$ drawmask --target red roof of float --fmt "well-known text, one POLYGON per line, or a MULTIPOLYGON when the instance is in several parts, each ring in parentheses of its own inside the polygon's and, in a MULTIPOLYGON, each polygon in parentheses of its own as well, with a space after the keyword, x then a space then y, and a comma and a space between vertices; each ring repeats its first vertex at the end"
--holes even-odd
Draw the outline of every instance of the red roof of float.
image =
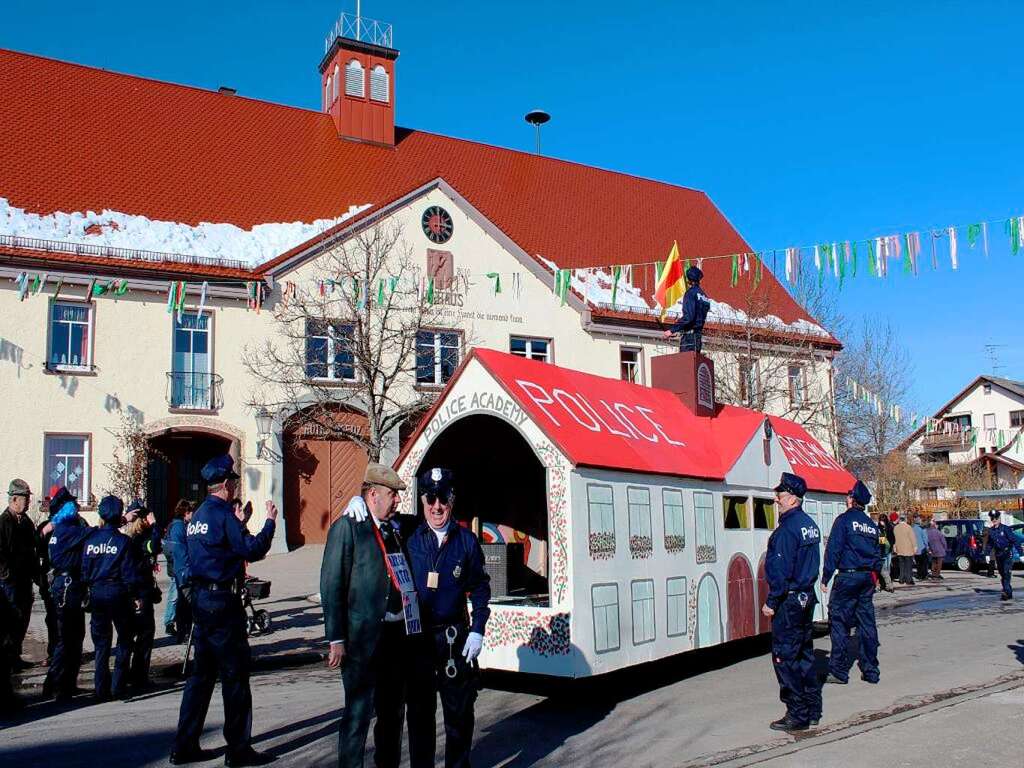
MULTIPOLYGON (((672 392, 581 372, 488 349, 475 348, 445 390, 449 392, 472 359, 480 363, 574 465, 648 473, 723 480, 764 422, 766 414, 723 404, 714 418, 698 417, 672 392)), ((805 479, 810 490, 829 493, 847 493, 856 480, 806 430, 794 422, 771 415, 769 420, 794 471, 805 479)), ((411 446, 445 400, 442 394, 406 446, 411 446)))
MULTIPOLYGON (((353 205, 383 205, 439 177, 444 179, 530 255, 543 257, 567 269, 621 263, 643 263, 666 258, 674 239, 686 258, 752 251, 704 192, 569 162, 408 129, 397 129, 394 149, 339 139, 331 117, 324 113, 106 71, 0 49, 0 127, 6 140, 0 144, 0 197, 37 214, 109 209, 179 223, 228 222, 247 229, 258 223, 304 221, 340 216, 353 205)), ((746 281, 731 287, 729 260, 707 261, 704 285, 709 294, 736 307, 745 307, 746 281)), ((757 291, 767 297, 769 311, 786 322, 811 319, 767 270, 757 291)))

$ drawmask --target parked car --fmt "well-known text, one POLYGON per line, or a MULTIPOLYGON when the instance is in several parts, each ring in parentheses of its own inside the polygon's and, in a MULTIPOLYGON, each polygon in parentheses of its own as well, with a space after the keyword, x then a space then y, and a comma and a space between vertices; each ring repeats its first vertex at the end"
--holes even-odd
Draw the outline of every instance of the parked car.
MULTIPOLYGON (((1022 550, 1024 550, 1024 524, 1016 524, 1009 526, 1020 544, 1022 550)), ((1024 555, 1020 555, 1015 565, 1019 565, 1024 564, 1024 555)))
POLYGON ((984 532, 984 522, 980 519, 957 519, 953 520, 936 520, 937 526, 947 541, 947 551, 944 561, 944 566, 954 566, 959 570, 965 572, 976 570, 985 566, 985 559, 982 547, 982 539, 984 532))

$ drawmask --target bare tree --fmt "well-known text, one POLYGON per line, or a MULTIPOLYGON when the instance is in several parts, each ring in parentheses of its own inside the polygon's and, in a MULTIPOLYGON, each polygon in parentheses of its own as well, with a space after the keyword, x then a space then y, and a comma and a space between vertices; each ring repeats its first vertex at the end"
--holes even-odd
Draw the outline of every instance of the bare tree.
POLYGON ((115 439, 111 463, 107 465, 109 473, 109 485, 105 492, 119 497, 127 502, 145 499, 147 493, 149 458, 169 461, 166 456, 152 448, 136 417, 130 413, 122 413, 120 426, 116 431, 110 430, 115 439))
MULTIPOLYGON (((408 419, 418 417, 437 395, 414 387, 417 364, 417 333, 443 325, 445 305, 456 286, 429 279, 414 264, 412 252, 401 237, 400 225, 392 222, 368 227, 317 257, 312 266, 318 281, 301 285, 288 285, 273 310, 275 331, 259 343, 245 346, 243 364, 256 383, 247 403, 252 407, 277 409, 326 435, 346 437, 362 447, 373 461, 378 461, 387 435, 408 419), (354 430, 337 419, 340 406, 354 404, 367 417, 368 431, 354 430)), ((457 364, 461 351, 443 348, 436 363, 447 370, 457 364)))

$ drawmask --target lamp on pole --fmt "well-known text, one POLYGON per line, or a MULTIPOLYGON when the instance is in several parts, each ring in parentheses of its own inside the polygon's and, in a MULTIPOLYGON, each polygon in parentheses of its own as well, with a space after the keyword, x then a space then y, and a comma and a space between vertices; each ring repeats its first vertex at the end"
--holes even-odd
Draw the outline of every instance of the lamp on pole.
POLYGON ((537 109, 529 112, 525 115, 525 121, 535 126, 535 154, 540 155, 541 150, 540 129, 541 125, 547 123, 551 118, 550 114, 542 110, 537 109))

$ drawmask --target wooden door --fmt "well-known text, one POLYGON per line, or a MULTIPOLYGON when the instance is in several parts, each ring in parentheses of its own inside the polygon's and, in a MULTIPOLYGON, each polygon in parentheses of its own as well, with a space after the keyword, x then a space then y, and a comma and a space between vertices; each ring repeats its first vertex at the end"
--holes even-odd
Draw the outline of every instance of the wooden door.
POLYGON ((741 556, 735 556, 729 564, 727 588, 728 620, 728 640, 734 640, 756 635, 754 607, 754 588, 753 579, 750 567, 745 558, 741 556))

